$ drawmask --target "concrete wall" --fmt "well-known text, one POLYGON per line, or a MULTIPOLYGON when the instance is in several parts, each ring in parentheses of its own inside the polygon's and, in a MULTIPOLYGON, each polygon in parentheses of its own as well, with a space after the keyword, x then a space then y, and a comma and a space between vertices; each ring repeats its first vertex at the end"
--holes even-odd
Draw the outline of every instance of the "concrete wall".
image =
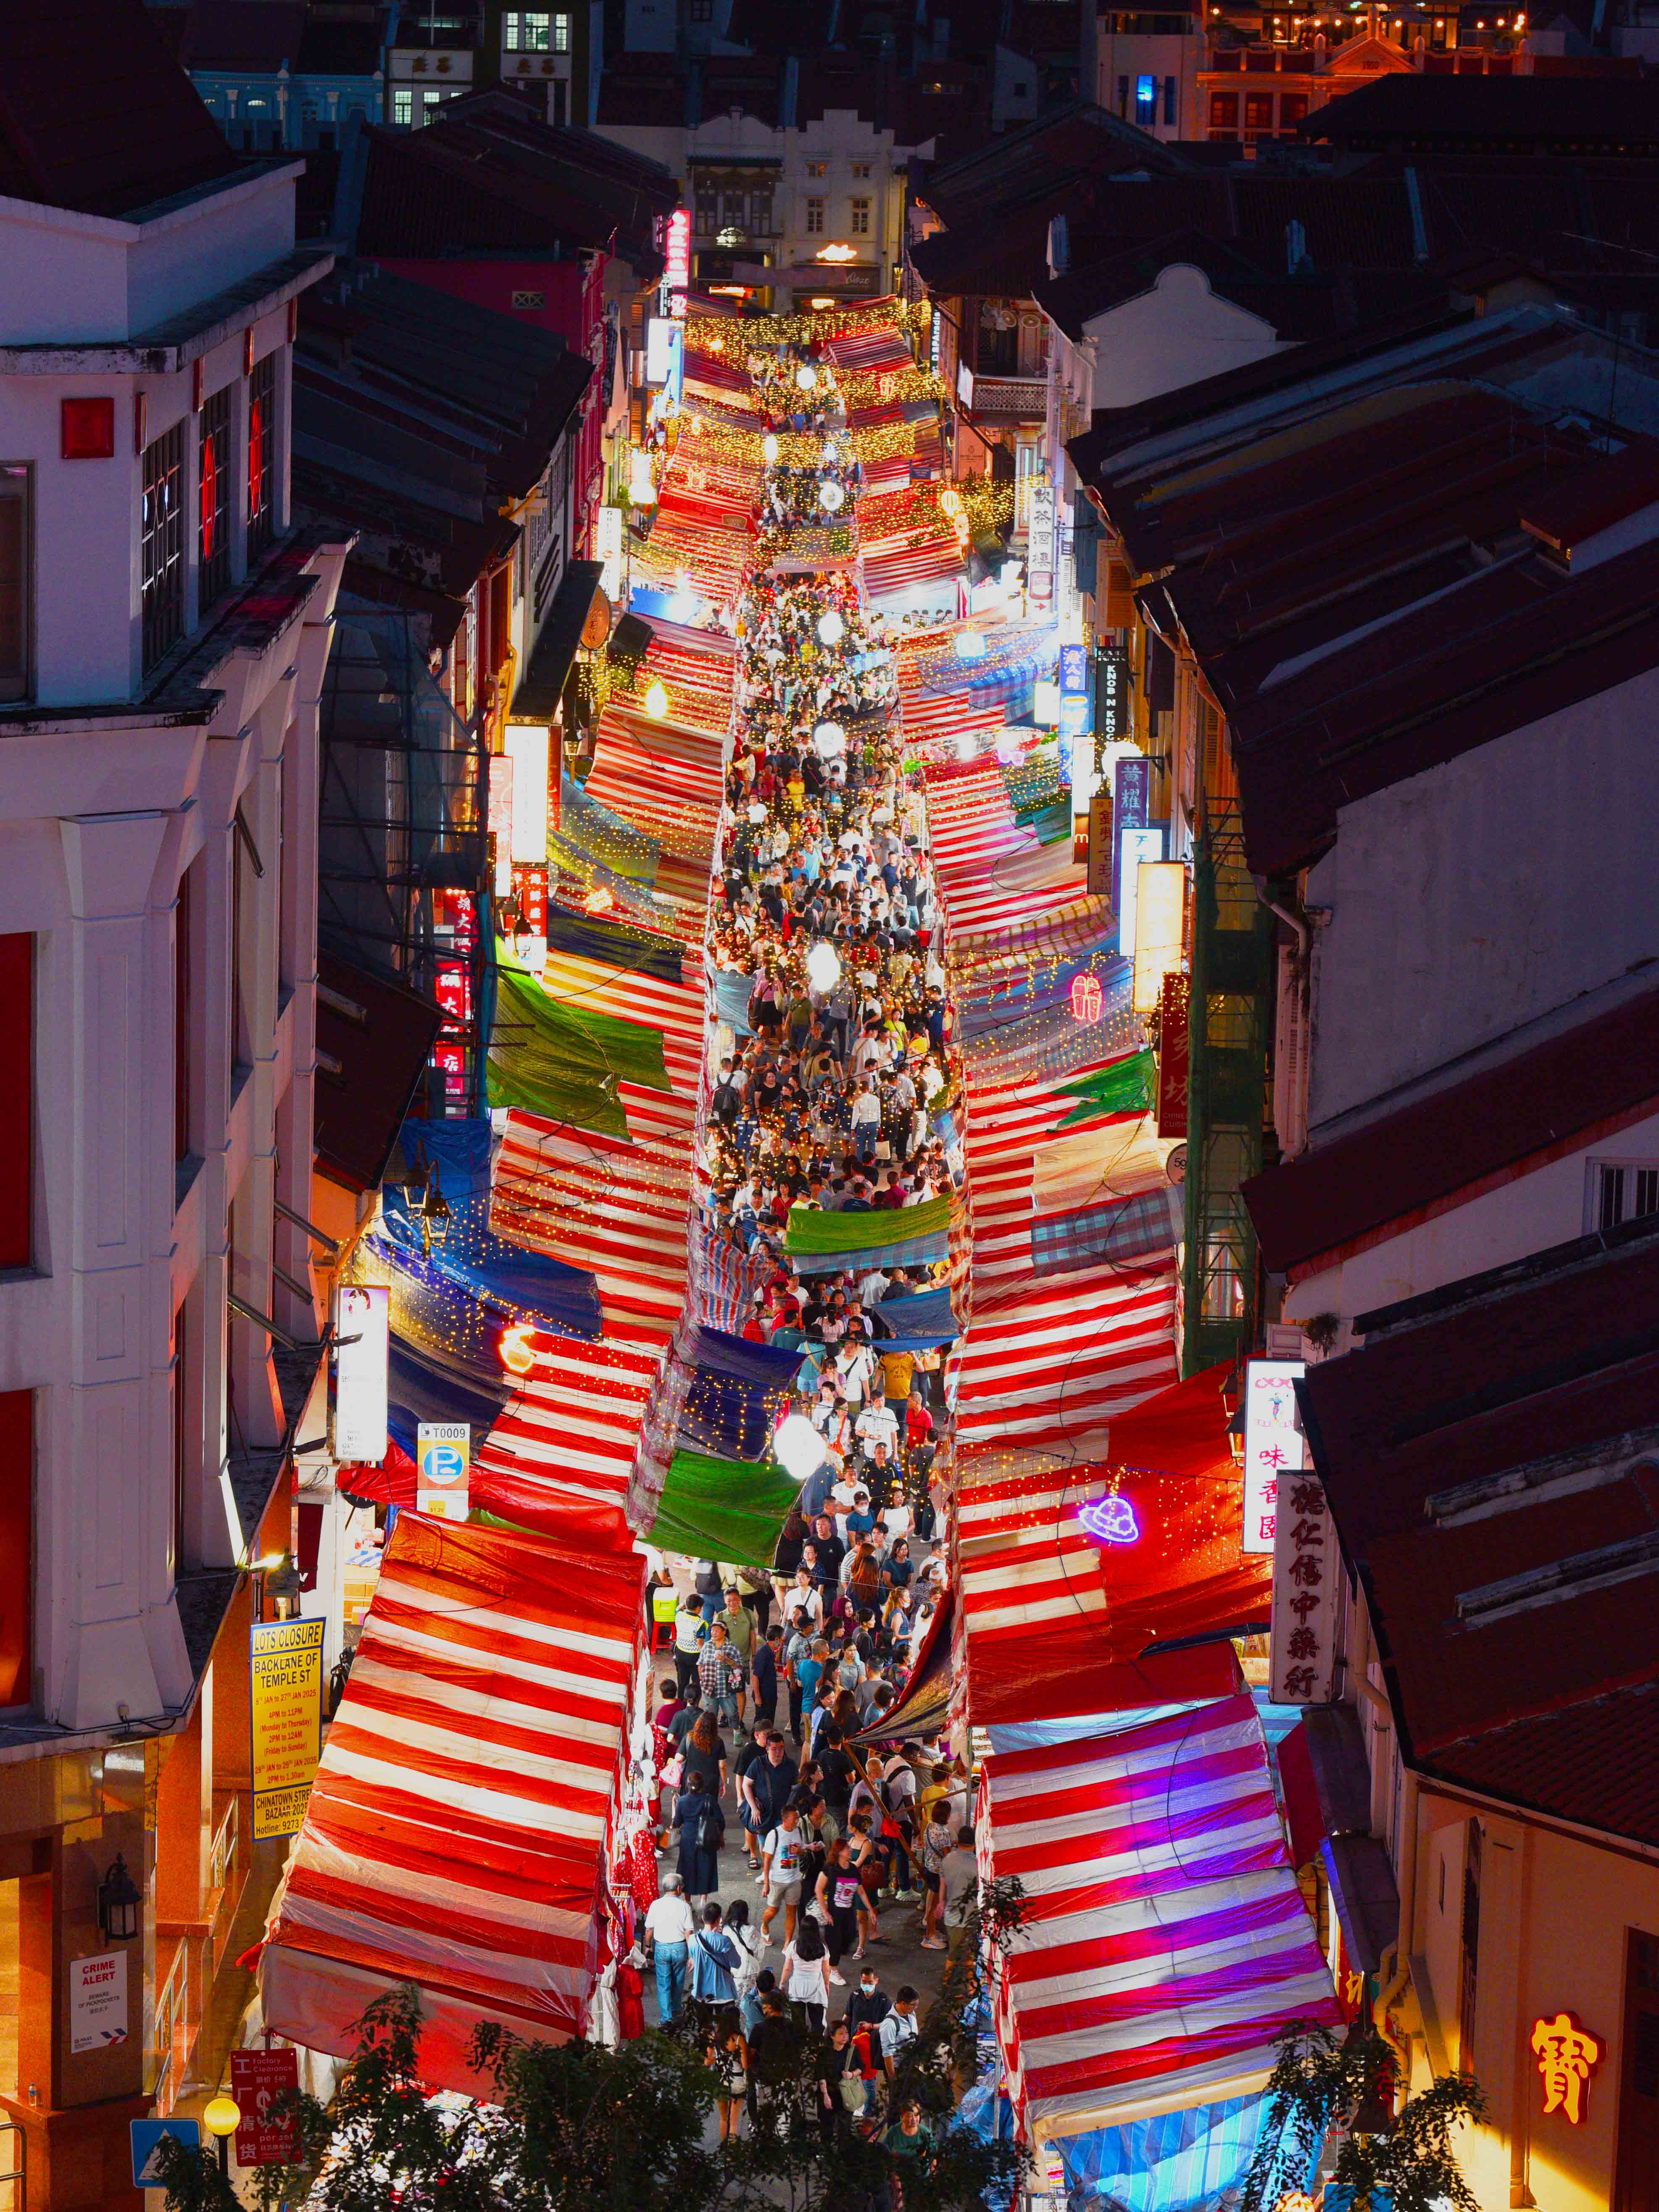
POLYGON ((1271 324, 1212 293, 1206 275, 1189 264, 1177 264, 1161 270, 1152 290, 1088 321, 1083 337, 1096 348, 1091 407, 1098 410, 1124 407, 1251 363, 1282 349, 1271 324))
POLYGON ((147 222, 116 221, 0 198, 0 343, 66 344, 125 340, 242 281, 293 248, 295 167, 250 178, 201 195, 147 222))
POLYGON ((1340 811, 1335 848, 1308 876, 1308 903, 1331 908, 1330 924, 1315 933, 1310 1126, 1315 1130, 1659 956, 1659 906, 1653 898, 1651 808, 1640 801, 1650 785, 1651 731, 1659 705, 1659 671, 1649 672, 1340 811))
POLYGON ((1425 1789, 1419 1802, 1419 1845, 1415 1951, 1427 1970, 1417 1995, 1435 2014, 1446 2064, 1469 2063, 1491 2103, 1490 2121, 1464 2144, 1465 2171, 1485 2212, 1500 2212, 1512 2203, 1511 2179, 1524 2182, 1539 2212, 1603 2212, 1611 2200, 1622 2063, 1627 1931, 1659 1932, 1659 1864, 1639 1854, 1606 1848, 1425 1789), (1572 2012, 1602 2047, 1577 2127, 1559 2112, 1546 2118, 1541 2082, 1528 2042, 1534 2021, 1572 2012), (1458 2027, 1462 1877, 1470 1818, 1481 1820, 1480 1923, 1473 2051, 1462 2052, 1458 2027))

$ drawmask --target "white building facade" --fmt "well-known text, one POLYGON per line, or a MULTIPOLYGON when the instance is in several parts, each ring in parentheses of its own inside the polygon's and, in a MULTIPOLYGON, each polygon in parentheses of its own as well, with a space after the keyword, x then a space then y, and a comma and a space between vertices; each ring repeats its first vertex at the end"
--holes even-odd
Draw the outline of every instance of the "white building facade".
POLYGON ((294 1432, 322 1356, 308 1234, 315 1004, 319 704, 346 541, 289 532, 289 413, 295 301, 331 258, 294 245, 296 164, 230 175, 118 219, 0 199, 0 966, 6 972, 7 1219, 0 1249, 0 1403, 6 1422, 3 1673, 0 1674, 0 1977, 51 1958, 53 1999, 21 2007, 0 2099, 29 2142, 30 2212, 113 2203, 130 2115, 176 2100, 235 1903, 255 1858, 240 1810, 247 1781, 247 1624, 259 1558, 289 1549, 294 1432), (62 1985, 76 1956, 105 1947, 96 1892, 117 1851, 144 1899, 137 1936, 123 1944, 128 2015, 119 2042, 83 2050, 62 1985))

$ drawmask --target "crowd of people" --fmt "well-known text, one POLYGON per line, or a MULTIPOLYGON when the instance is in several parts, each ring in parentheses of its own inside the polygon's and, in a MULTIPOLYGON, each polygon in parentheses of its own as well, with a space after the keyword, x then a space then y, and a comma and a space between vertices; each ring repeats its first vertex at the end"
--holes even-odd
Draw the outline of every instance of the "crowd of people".
MULTIPOLYGON (((884 1987, 879 1947, 911 1942, 940 1952, 961 1944, 978 1884, 966 1769, 945 1744, 881 1729, 937 1610, 943 1586, 935 1480, 945 1411, 937 1340, 908 1334, 893 1304, 943 1283, 944 1262, 885 1265, 862 1215, 913 1208, 950 1192, 963 1171, 951 1110, 957 1079, 921 797, 900 762, 892 653, 845 574, 772 573, 757 578, 738 611, 740 728, 728 773, 718 902, 708 945, 722 991, 703 1151, 710 1234, 765 1263, 743 1334, 801 1353, 795 1398, 781 1413, 816 1450, 768 1572, 703 1559, 679 1579, 659 1569, 652 1603, 659 1650, 673 1656, 653 1717, 661 1887, 643 1923, 661 2021, 702 2006, 724 2139, 759 2120, 781 2023, 818 2033, 820 2124, 880 2132, 898 2160, 928 2154, 933 2131, 902 2082, 902 2045, 917 2034, 918 1990, 904 1979, 884 1987), (786 1236, 793 1208, 849 1216, 848 1250, 823 1265, 790 1255, 786 1236)), ((833 373, 781 349, 749 360, 768 425, 830 432, 819 469, 770 468, 763 498, 775 524, 819 519, 823 482, 860 484, 851 445, 835 437, 833 373)))

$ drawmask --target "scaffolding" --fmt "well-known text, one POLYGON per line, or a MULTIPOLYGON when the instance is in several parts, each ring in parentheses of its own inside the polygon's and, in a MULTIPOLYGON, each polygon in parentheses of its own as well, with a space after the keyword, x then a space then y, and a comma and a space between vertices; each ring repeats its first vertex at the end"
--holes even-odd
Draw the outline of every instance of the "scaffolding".
POLYGON ((1261 1169, 1267 1070, 1267 1039, 1273 1009, 1273 916, 1259 901, 1247 861, 1237 804, 1203 799, 1194 853, 1184 1251, 1182 1268, 1182 1370, 1188 1376, 1237 1356, 1253 1339, 1256 1286, 1256 1242, 1242 1188, 1261 1169))
POLYGON ((387 610, 349 610, 337 614, 321 702, 319 890, 320 945, 339 957, 413 989, 446 1008, 444 1045, 459 1065, 443 1082, 428 1084, 428 1111, 434 1115, 480 1113, 489 955, 486 754, 480 729, 461 722, 433 676, 412 616, 387 610))

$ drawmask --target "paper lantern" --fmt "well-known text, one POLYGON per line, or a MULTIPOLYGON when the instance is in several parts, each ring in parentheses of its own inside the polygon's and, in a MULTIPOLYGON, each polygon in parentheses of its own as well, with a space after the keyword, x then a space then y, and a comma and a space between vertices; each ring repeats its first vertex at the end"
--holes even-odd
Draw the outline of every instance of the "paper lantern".
POLYGON ((828 992, 839 981, 842 972, 842 963, 833 946, 825 940, 813 942, 806 955, 805 969, 808 984, 815 990, 828 992))
POLYGON ((805 393, 815 390, 817 381, 817 371, 809 364, 804 364, 797 370, 796 381, 799 389, 805 393))
POLYGON ((647 713, 652 719, 662 720, 667 715, 671 703, 668 691, 660 680, 655 680, 647 689, 643 703, 647 713))
POLYGON ((819 617, 817 625, 817 633, 820 641, 827 647, 833 648, 841 644, 845 634, 845 625, 842 615, 831 607, 819 617))
POLYGON ((1103 991, 1098 977, 1091 971, 1083 971, 1073 976, 1070 988, 1070 1002, 1073 1018, 1079 1022, 1091 1024, 1100 1020, 1103 1009, 1103 991))
POLYGON ((764 460, 768 465, 775 465, 779 459, 780 447, 778 439, 775 434, 768 432, 763 438, 763 447, 764 460))
POLYGON ((819 505, 827 512, 832 514, 838 512, 844 504, 846 495, 842 485, 832 479, 820 486, 818 495, 819 505))

